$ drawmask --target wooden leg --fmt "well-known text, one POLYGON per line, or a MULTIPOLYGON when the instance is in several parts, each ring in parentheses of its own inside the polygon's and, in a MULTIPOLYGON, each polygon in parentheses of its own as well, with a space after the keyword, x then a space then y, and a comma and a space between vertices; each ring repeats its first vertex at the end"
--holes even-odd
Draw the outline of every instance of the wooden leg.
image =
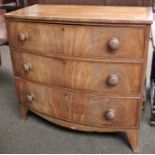
POLYGON ((26 121, 28 112, 28 110, 24 105, 20 104, 20 114, 21 120, 26 121))
POLYGON ((130 129, 132 130, 128 130, 126 133, 128 138, 133 151, 133 152, 137 153, 139 151, 138 148, 138 130, 136 129, 130 129))
POLYGON ((142 109, 144 112, 145 108, 146 98, 147 98, 146 91, 146 87, 144 90, 144 93, 142 101, 142 109))

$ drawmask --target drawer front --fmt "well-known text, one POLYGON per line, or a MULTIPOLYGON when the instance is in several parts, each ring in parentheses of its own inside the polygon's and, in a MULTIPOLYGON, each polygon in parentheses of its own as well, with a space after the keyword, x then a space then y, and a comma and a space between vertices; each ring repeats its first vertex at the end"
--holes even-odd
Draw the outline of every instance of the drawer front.
POLYGON ((25 49, 37 51, 45 53, 54 53, 69 56, 89 57, 110 58, 125 58, 138 59, 144 57, 144 34, 145 30, 144 27, 127 27, 97 26, 86 26, 66 25, 52 24, 30 23, 14 22, 10 22, 9 26, 10 38, 11 46, 16 47, 24 48, 25 49))
POLYGON ((14 64, 15 72, 16 76, 29 80, 42 83, 48 84, 50 85, 63 87, 71 89, 89 91, 101 92, 113 94, 113 93, 117 94, 124 93, 139 93, 142 74, 141 70, 142 64, 123 64, 119 63, 115 64, 115 63, 91 62, 75 61, 52 58, 35 55, 21 52, 13 52, 13 56, 12 56, 14 64))
POLYGON ((139 112, 140 106, 138 110, 139 100, 126 98, 122 99, 116 98, 109 98, 99 97, 87 96, 83 94, 82 95, 74 93, 65 92, 58 90, 49 88, 36 84, 35 84, 17 79, 16 82, 17 89, 19 94, 20 102, 25 105, 32 109, 44 114, 55 117, 60 119, 67 120, 78 123, 94 125, 99 126, 108 126, 129 127, 133 127, 137 125, 136 119, 139 112))

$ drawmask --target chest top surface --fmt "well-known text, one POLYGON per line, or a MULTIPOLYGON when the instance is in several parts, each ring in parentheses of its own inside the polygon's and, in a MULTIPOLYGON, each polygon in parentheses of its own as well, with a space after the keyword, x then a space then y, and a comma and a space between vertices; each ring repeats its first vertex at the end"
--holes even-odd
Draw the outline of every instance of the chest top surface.
POLYGON ((12 12, 5 14, 6 18, 18 19, 27 20, 34 20, 43 21, 45 20, 55 22, 76 22, 81 23, 85 22, 94 23, 127 23, 144 24, 148 24, 152 23, 153 19, 153 16, 152 9, 148 7, 120 7, 100 6, 95 6, 65 5, 39 5, 38 4, 25 8, 12 12))

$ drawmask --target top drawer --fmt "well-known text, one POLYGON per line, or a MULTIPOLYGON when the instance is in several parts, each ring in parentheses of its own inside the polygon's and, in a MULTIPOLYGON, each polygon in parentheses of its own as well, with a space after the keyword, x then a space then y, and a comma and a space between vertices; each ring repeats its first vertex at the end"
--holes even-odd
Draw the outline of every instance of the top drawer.
POLYGON ((38 23, 20 22, 15 22, 11 21, 8 25, 10 36, 10 42, 12 47, 17 47, 35 51, 36 52, 61 54, 67 56, 87 57, 108 58, 127 58, 138 59, 144 57, 144 43, 145 27, 141 26, 119 26, 121 27, 115 26, 89 26, 71 25, 49 24, 38 23))

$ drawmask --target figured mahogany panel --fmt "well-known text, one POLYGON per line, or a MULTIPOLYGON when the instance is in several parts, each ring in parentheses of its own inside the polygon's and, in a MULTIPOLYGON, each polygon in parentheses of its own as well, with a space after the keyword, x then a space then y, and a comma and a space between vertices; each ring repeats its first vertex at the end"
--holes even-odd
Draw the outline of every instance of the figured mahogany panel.
POLYGON ((105 0, 105 5, 109 5, 112 6, 110 5, 115 6, 115 5, 118 6, 152 6, 152 0, 105 0))
MULTIPOLYGON (((106 4, 104 5, 116 6, 114 5, 121 6, 152 6, 153 1, 151 0, 67 0, 69 1, 63 0, 39 0, 37 1, 41 4, 73 4, 80 5, 78 4, 83 5, 103 5, 106 4)), ((34 2, 33 4, 35 4, 34 2)))
POLYGON ((38 3, 41 4, 67 4, 82 5, 104 5, 104 0, 38 0, 38 3))
POLYGON ((39 3, 39 0, 27 0, 26 3, 27 1, 27 5, 31 5, 39 3))
POLYGON ((3 4, 11 3, 15 2, 16 4, 16 0, 0 0, 0 5, 5 5, 3 4))
MULTIPOLYGON (((38 3, 40 3, 41 4, 68 4, 83 5, 105 5, 116 6, 114 5, 121 6, 150 6, 151 8, 153 1, 151 0, 38 0, 38 3)), ((32 4, 36 4, 37 2, 35 2, 35 3, 32 4)))
POLYGON ((70 4, 70 0, 38 0, 38 3, 43 4, 70 4))
POLYGON ((108 26, 85 26, 67 25, 51 24, 31 23, 15 22, 11 22, 9 26, 11 46, 14 47, 18 47, 22 48, 41 52, 46 53, 55 53, 68 56, 88 57, 109 58, 122 58, 139 59, 144 57, 144 42, 145 28, 141 26, 142 27, 122 26, 118 27, 108 26))
MULTIPOLYGON (((56 124, 77 130, 88 131, 97 131, 116 132, 121 131, 126 132, 133 150, 135 153, 138 149, 138 135, 143 98, 143 94, 145 77, 147 52, 150 33, 150 26, 153 18, 151 8, 140 7, 116 7, 65 5, 35 5, 30 7, 6 14, 9 39, 14 72, 16 79, 16 86, 20 104, 20 113, 23 120, 27 119, 27 113, 29 110, 46 119, 56 124)), ((96 1, 100 6, 104 2, 108 5, 136 5, 149 5, 149 1, 139 0, 132 1, 114 0, 96 1)), ((65 0, 66 3, 78 4, 96 4, 91 0, 65 0)), ((62 4, 63 0, 53 1, 50 2, 62 4)))
POLYGON ((125 99, 114 98, 96 97, 77 94, 67 92, 59 91, 55 89, 44 87, 40 85, 17 79, 16 81, 17 89, 19 94, 20 102, 21 103, 27 106, 33 110, 35 110, 39 112, 53 117, 71 121, 74 122, 83 124, 87 124, 101 126, 130 127, 128 126, 132 127, 136 126, 137 108, 139 101, 135 99, 125 99), (111 113, 111 117, 109 117, 110 113, 107 113, 111 110, 109 109, 113 110, 113 113, 111 113))
MULTIPOLYGON (((104 5, 104 1, 106 0, 70 0, 70 4, 81 5, 104 5)), ((64 4, 65 4, 65 3, 64 2, 64 4)))
POLYGON ((105 63, 101 62, 97 62, 68 60, 56 58, 51 58, 25 53, 21 51, 19 52, 14 52, 12 57, 14 61, 15 71, 15 75, 26 79, 51 85, 59 86, 77 90, 93 91, 102 92, 113 94, 113 93, 117 94, 122 93, 138 93, 140 90, 140 85, 142 73, 141 72, 141 64, 124 64, 120 63, 116 64, 111 62, 105 63))

